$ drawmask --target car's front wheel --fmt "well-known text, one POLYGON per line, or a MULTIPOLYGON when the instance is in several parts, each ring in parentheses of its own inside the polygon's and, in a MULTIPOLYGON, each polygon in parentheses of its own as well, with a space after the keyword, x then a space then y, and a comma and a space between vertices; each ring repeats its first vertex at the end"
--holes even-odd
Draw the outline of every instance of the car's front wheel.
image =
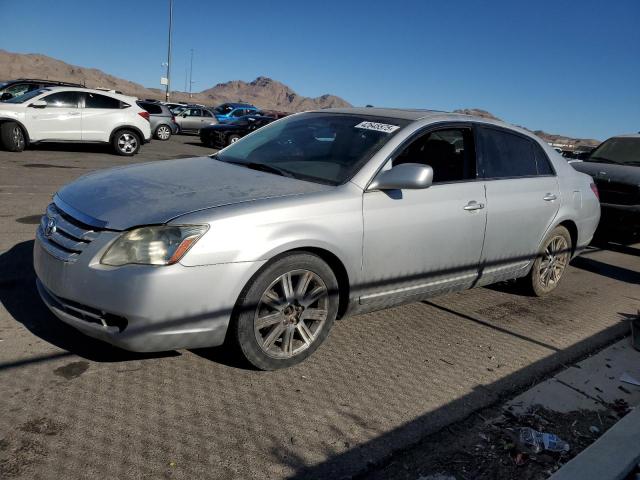
POLYGON ((172 133, 172 132, 169 126, 165 125, 162 125, 158 126, 155 133, 155 137, 159 140, 165 141, 169 139, 171 137, 172 133))
POLYGON ((15 122, 10 121, 0 124, 0 140, 2 145, 6 150, 14 152, 21 152, 25 149, 26 143, 24 132, 20 126, 15 122))
POLYGON ((254 366, 263 370, 271 370, 293 366, 309 357, 325 340, 336 317, 338 309, 338 286, 336 278, 330 267, 318 256, 308 253, 293 253, 273 261, 250 282, 238 302, 232 327, 235 341, 244 357, 254 366))
POLYGON ((241 136, 236 134, 232 134, 227 137, 227 145, 229 145, 235 143, 239 140, 240 140, 241 136))
POLYGON ((112 145, 116 154, 124 156, 131 156, 137 153, 140 147, 140 140, 137 134, 131 130, 120 130, 113 136, 112 145))
POLYGON ((558 226, 547 236, 537 257, 526 280, 526 287, 536 296, 544 296, 556 289, 562 279, 571 258, 572 246, 571 236, 566 228, 562 226, 558 226))

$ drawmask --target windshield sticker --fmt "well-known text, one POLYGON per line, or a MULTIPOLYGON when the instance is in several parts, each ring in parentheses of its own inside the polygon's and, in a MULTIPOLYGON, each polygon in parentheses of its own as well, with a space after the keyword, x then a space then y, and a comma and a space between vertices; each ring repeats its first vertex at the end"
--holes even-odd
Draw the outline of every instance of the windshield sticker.
POLYGON ((367 121, 363 121, 354 127, 357 128, 372 130, 387 133, 391 133, 395 131, 400 128, 399 126, 387 124, 373 122, 367 121))

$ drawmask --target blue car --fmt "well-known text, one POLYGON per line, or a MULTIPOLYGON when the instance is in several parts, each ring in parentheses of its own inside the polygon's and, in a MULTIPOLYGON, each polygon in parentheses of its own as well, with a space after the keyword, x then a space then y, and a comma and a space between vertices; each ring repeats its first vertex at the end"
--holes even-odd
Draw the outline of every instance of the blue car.
POLYGON ((219 123, 229 123, 243 116, 255 114, 259 112, 259 109, 253 105, 244 103, 224 103, 213 110, 215 116, 219 123))

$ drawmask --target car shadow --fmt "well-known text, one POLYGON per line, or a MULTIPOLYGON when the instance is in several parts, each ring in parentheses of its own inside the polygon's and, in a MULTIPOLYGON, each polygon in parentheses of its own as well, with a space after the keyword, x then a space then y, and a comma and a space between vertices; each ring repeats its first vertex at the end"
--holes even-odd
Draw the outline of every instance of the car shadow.
POLYGON ((138 353, 126 351, 87 336, 61 321, 50 312, 40 298, 35 283, 36 278, 33 266, 32 256, 34 240, 21 242, 0 255, 0 271, 2 275, 0 279, 0 302, 12 317, 39 338, 59 348, 76 355, 95 362, 118 362, 180 355, 175 351, 155 353, 138 353))
POLYGON ((616 280, 628 283, 640 285, 640 272, 635 271, 630 269, 613 265, 602 261, 583 256, 582 257, 578 257, 572 261, 572 265, 576 268, 607 277, 616 280))
POLYGON ((95 143, 68 143, 64 142, 58 143, 48 143, 40 143, 27 146, 29 150, 40 151, 61 151, 72 152, 95 153, 113 154, 111 144, 95 143))

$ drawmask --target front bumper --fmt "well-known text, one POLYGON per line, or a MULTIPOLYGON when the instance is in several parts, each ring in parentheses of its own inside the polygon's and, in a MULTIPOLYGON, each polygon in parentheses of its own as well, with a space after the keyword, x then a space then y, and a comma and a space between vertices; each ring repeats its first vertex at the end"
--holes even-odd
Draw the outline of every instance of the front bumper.
POLYGON ((195 348, 216 346, 223 343, 235 303, 244 285, 264 262, 250 262, 188 267, 178 264, 160 267, 136 265, 112 267, 99 264, 99 258, 117 233, 104 231, 95 240, 72 262, 56 258, 42 247, 44 240, 40 228, 34 246, 34 263, 40 295, 47 307, 61 320, 88 335, 127 350, 143 352, 163 351, 181 348, 195 348))

